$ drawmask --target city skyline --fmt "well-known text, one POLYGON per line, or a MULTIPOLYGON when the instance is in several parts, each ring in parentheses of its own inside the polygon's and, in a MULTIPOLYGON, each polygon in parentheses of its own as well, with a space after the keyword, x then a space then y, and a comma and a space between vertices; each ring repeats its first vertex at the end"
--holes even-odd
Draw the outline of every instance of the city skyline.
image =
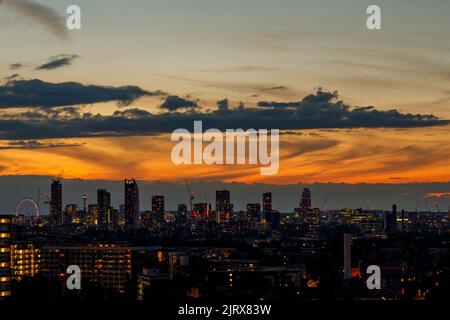
POLYGON ((170 318, 233 318, 266 316, 275 319, 284 311, 291 317, 310 306, 316 315, 323 310, 345 309, 345 318, 398 305, 403 312, 423 306, 434 308, 450 298, 450 18, 450 1, 438 0, 245 0, 0 0, 0 259, 0 306, 29 305, 33 313, 44 310, 61 317, 69 310, 87 310, 84 305, 95 306, 103 318, 117 306, 132 318, 127 309, 170 318), (59 313, 53 305, 65 309, 59 313))
POLYGON ((446 287, 448 267, 448 232, 450 224, 450 212, 434 211, 407 211, 393 204, 390 210, 383 211, 360 208, 344 208, 329 210, 313 206, 314 193, 308 187, 303 189, 293 212, 282 214, 273 206, 272 192, 261 193, 258 203, 248 203, 245 211, 235 211, 232 191, 216 188, 213 211, 211 203, 195 202, 194 187, 186 181, 189 198, 189 211, 186 204, 179 204, 176 212, 167 212, 164 195, 152 195, 151 200, 152 211, 137 212, 139 188, 135 179, 124 179, 122 194, 125 204, 118 209, 111 206, 112 195, 107 188, 97 189, 96 204, 87 204, 88 196, 83 194, 83 209, 74 204, 67 204, 63 212, 61 207, 64 187, 60 180, 54 178, 51 182, 51 193, 46 196, 51 216, 41 215, 28 219, 22 215, 0 214, 0 273, 0 300, 9 301, 21 300, 28 285, 36 288, 41 300, 68 299, 73 303, 113 300, 144 303, 160 301, 202 301, 212 303, 220 297, 222 303, 227 298, 245 297, 259 301, 322 301, 371 301, 435 301, 449 296, 446 287), (72 276, 79 280, 77 285, 71 283, 72 276))
MULTIPOLYGON (((450 188, 450 183, 412 184, 397 185, 361 184, 354 185, 338 184, 320 184, 276 185, 253 184, 250 188, 248 184, 196 181, 190 181, 190 187, 195 194, 193 201, 197 203, 209 202, 213 204, 217 190, 229 190, 235 211, 245 211, 248 203, 258 203, 264 208, 263 194, 267 192, 271 193, 271 204, 274 210, 287 213, 292 212, 298 207, 304 188, 310 188, 314 194, 310 206, 326 210, 338 210, 346 208, 353 209, 361 208, 365 210, 390 210, 393 203, 408 211, 433 212, 439 211, 446 212, 450 206, 450 194, 442 191, 450 188)), ((127 202, 124 196, 127 192, 124 186, 124 180, 117 181, 81 180, 62 180, 57 183, 63 184, 62 201, 59 207, 63 209, 67 204, 75 204, 82 210, 84 203, 97 205, 98 192, 107 192, 110 205, 118 209, 127 202)), ((46 193, 51 194, 50 185, 53 177, 30 177, 12 176, 10 177, 0 177, 0 185, 8 186, 1 195, 2 211, 14 213, 18 201, 23 198, 30 197, 36 200, 40 197, 40 205, 43 215, 51 209, 44 202, 46 193), (22 194, 16 194, 19 187, 22 194)), ((152 210, 152 198, 159 195, 165 197, 165 211, 176 211, 180 203, 189 207, 190 194, 185 183, 152 182, 136 180, 139 213, 152 210)), ((34 208, 25 206, 23 210, 32 210, 34 208)))

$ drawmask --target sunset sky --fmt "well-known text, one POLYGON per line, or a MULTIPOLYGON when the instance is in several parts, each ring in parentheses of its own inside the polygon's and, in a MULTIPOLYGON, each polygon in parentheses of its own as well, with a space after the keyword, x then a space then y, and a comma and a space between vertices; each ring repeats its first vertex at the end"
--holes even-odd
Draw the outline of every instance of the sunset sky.
POLYGON ((46 1, 2 0, 0 6, 0 175, 39 175, 86 179, 119 180, 129 177, 151 181, 181 181, 185 179, 251 183, 286 184, 322 182, 345 183, 401 183, 450 181, 450 37, 450 1, 352 0, 333 1, 199 0, 146 0, 124 1, 50 0, 46 1), (206 126, 220 128, 279 128, 282 132, 280 146, 280 172, 274 176, 260 176, 258 166, 176 166, 172 164, 170 134, 176 128, 193 129, 193 120, 203 120, 206 126), (82 9, 82 31, 70 31, 65 28, 66 6, 77 3, 82 9), (374 3, 382 8, 382 30, 368 31, 365 24, 367 6, 374 3))

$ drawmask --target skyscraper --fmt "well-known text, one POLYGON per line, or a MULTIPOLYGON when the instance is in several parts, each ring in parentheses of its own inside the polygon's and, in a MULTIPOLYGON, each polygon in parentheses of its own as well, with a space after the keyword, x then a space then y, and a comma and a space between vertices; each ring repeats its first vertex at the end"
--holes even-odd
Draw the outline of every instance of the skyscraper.
POLYGON ((261 205, 258 203, 249 203, 246 205, 247 215, 247 219, 248 221, 259 222, 261 217, 261 205))
POLYGON ((77 205, 75 204, 67 204, 64 211, 64 224, 76 224, 76 222, 80 222, 82 221, 77 221, 80 216, 79 213, 79 209, 77 205))
POLYGON ((164 217, 165 209, 165 197, 160 195, 154 195, 156 196, 152 196, 152 213, 155 220, 156 218, 156 221, 162 221, 164 217))
POLYGON ((98 189, 97 192, 97 199, 98 221, 98 225, 102 227, 107 227, 110 222, 111 197, 109 191, 108 193, 106 189, 98 189))
POLYGON ((308 188, 304 188, 304 189, 301 196, 300 203, 300 208, 302 212, 310 211, 312 207, 311 202, 311 193, 309 189, 308 188))
POLYGON ((85 225, 89 226, 92 225, 98 225, 98 206, 95 204, 89 204, 88 207, 88 211, 86 215, 85 216, 85 222, 84 220, 85 225))
POLYGON ((180 223, 184 224, 187 223, 188 219, 187 212, 187 205, 185 204, 178 204, 177 211, 177 219, 180 223))
POLYGON ((266 192, 268 193, 263 193, 263 211, 266 212, 271 211, 272 209, 272 193, 270 192, 266 192))
POLYGON ((7 297, 11 296, 11 268, 10 264, 11 260, 11 252, 10 254, 11 246, 11 217, 6 215, 0 215, 0 300, 7 297))
POLYGON ((211 204, 209 203, 197 203, 193 204, 193 216, 197 218, 198 219, 204 220, 207 219, 211 211, 211 204))
POLYGON ((126 227, 130 229, 134 229, 139 228, 139 211, 140 213, 139 190, 138 185, 134 179, 128 180, 126 178, 125 182, 125 201, 124 205, 125 215, 125 223, 126 227))
POLYGON ((177 213, 179 217, 186 217, 187 215, 187 208, 186 204, 178 204, 177 209, 177 213))
POLYGON ((392 212, 385 212, 384 221, 384 230, 387 236, 391 236, 396 234, 397 230, 397 206, 394 204, 392 208, 392 212))
POLYGON ((226 190, 216 190, 216 213, 218 222, 221 223, 229 222, 231 219, 231 212, 230 195, 230 191, 226 190))
POLYGON ((50 215, 53 223, 57 225, 59 225, 63 224, 62 207, 62 185, 59 179, 54 179, 51 185, 50 213, 50 215))

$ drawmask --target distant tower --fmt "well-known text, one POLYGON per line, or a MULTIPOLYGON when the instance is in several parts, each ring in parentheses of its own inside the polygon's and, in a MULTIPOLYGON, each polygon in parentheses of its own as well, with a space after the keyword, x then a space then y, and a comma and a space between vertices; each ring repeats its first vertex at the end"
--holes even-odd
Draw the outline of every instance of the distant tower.
POLYGON ((259 203, 249 203, 246 205, 247 217, 248 221, 257 222, 259 222, 261 217, 261 207, 259 203))
POLYGON ((51 185, 50 213, 50 215, 52 220, 56 225, 60 225, 63 223, 62 214, 62 185, 59 179, 54 179, 51 185))
POLYGON ((83 210, 85 214, 87 211, 87 195, 84 194, 83 197, 83 210))
POLYGON ((392 208, 392 212, 385 212, 384 221, 384 230, 387 236, 391 236, 396 234, 397 230, 397 206, 394 204, 392 208))
POLYGON ((351 277, 351 243, 352 237, 350 233, 344 233, 344 280, 349 280, 351 277))
POLYGON ((177 213, 178 219, 184 223, 187 222, 187 205, 185 204, 178 204, 177 211, 177 213))
POLYGON ((207 219, 209 214, 211 211, 211 204, 209 203, 197 203, 193 204, 193 214, 200 220, 205 220, 207 219))
POLYGON ((219 223, 228 222, 231 220, 231 212, 230 195, 230 191, 228 190, 216 190, 216 212, 217 218, 219 223))
POLYGON ((140 210, 139 189, 137 184, 135 180, 131 179, 132 180, 125 180, 125 201, 124 208, 125 224, 128 229, 135 229, 139 228, 139 214, 140 210))
POLYGON ((152 201, 151 206, 152 204, 152 213, 155 220, 160 222, 163 221, 165 210, 165 197, 160 195, 154 195, 156 196, 152 196, 152 201))
POLYGON ((309 189, 308 188, 304 188, 304 189, 301 196, 300 204, 299 208, 300 206, 301 211, 310 211, 312 207, 311 202, 311 193, 309 189))
POLYGON ((272 193, 270 192, 266 192, 268 193, 263 193, 263 210, 264 212, 268 212, 272 210, 272 193))
POLYGON ((111 198, 111 196, 109 192, 108 193, 106 189, 98 189, 97 192, 97 198, 98 218, 98 222, 99 226, 101 226, 105 227, 109 224, 110 220, 111 198))

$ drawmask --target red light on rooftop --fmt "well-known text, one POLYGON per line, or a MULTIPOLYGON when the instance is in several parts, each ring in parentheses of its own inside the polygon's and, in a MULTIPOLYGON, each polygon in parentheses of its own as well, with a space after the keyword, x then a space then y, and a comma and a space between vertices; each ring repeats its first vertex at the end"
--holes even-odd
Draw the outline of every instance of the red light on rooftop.
POLYGON ((359 268, 352 268, 351 273, 351 277, 361 277, 361 273, 359 268))

